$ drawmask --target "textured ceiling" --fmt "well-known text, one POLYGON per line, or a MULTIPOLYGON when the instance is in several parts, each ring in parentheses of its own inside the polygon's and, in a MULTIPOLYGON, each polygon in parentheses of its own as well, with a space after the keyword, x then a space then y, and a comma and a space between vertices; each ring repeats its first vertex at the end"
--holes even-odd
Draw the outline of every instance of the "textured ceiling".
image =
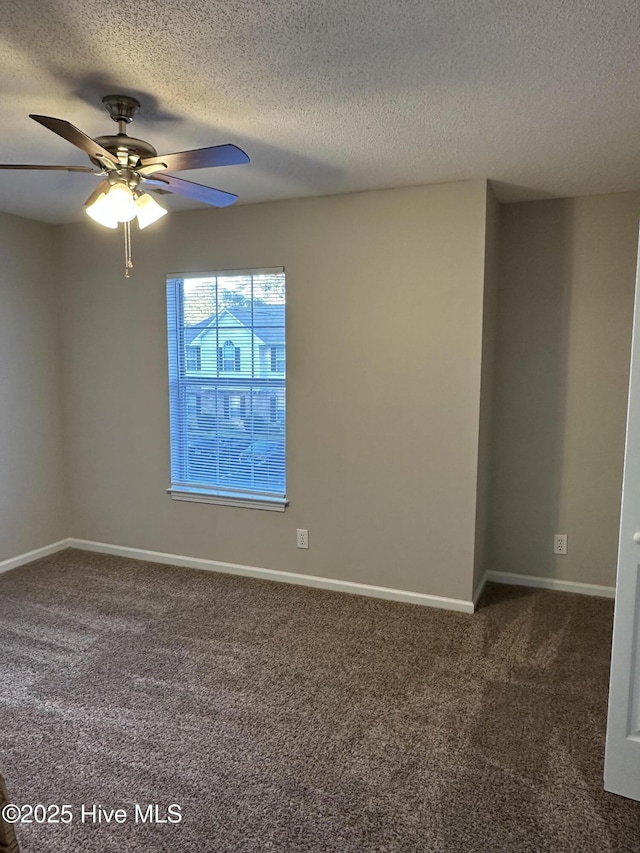
MULTIPOLYGON (((87 156, 27 117, 30 112, 67 119, 93 137, 117 131, 101 104, 101 96, 114 92, 134 94, 143 106, 129 133, 152 142, 161 154, 231 141, 245 149, 253 161, 247 166, 183 172, 181 176, 240 194, 240 203, 488 177, 504 201, 640 189, 640 4, 635 0, 269 0, 109 0, 0 0, 0 103, 2 107, 0 162, 87 165, 87 156)), ((84 201, 96 184, 91 174, 0 172, 0 210, 52 222, 81 220, 84 201)), ((170 209, 201 206, 174 196, 166 197, 170 209)))

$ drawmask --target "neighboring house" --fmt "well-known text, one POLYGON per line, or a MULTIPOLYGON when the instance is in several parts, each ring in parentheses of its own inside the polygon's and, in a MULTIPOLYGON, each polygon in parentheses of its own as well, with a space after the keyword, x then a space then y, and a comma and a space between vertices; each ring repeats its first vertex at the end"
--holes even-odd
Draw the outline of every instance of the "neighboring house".
POLYGON ((240 307, 226 308, 194 326, 185 327, 184 355, 184 375, 190 381, 187 402, 190 427, 207 432, 215 430, 218 434, 231 431, 246 430, 256 436, 271 436, 279 431, 284 424, 285 404, 284 382, 286 369, 285 352, 285 306, 281 304, 254 304, 253 309, 240 307))
POLYGON ((233 378, 285 379, 285 353, 284 304, 266 304, 253 308, 224 308, 217 319, 215 315, 188 329, 188 338, 185 342, 186 376, 215 376, 233 378))

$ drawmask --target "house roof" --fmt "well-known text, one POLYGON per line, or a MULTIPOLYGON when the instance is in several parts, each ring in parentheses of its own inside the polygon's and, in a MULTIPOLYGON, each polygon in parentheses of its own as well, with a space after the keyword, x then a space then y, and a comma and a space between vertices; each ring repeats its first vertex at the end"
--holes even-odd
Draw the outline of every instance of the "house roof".
POLYGON ((192 344, 195 339, 199 336, 201 332, 210 326, 215 315, 208 317, 196 324, 192 325, 185 325, 184 330, 185 343, 188 345, 192 344))
MULTIPOLYGON (((233 317, 244 327, 251 328, 253 323, 253 330, 255 335, 266 344, 274 344, 285 343, 285 306, 281 304, 264 304, 262 305, 254 305, 253 311, 249 308, 226 308, 220 314, 221 319, 225 314, 233 317)), ((185 326, 185 341, 187 345, 194 343, 198 337, 204 334, 207 330, 215 328, 216 314, 214 314, 204 320, 192 326, 185 326)))
MULTIPOLYGON (((267 304, 265 305, 254 305, 253 312, 253 326, 254 332, 264 343, 269 344, 283 343, 285 339, 285 306, 281 304, 267 304)), ((251 309, 243 308, 235 308, 226 310, 238 319, 244 326, 251 327, 252 321, 252 314, 251 309)))

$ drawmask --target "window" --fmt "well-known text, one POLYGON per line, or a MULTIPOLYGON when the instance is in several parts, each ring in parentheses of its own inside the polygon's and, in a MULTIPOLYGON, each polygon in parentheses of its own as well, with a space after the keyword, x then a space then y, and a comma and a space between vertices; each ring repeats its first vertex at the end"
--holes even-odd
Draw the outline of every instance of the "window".
POLYGON ((285 373, 285 351, 284 346, 270 347, 270 371, 272 372, 285 373))
POLYGON ((186 369, 189 371, 201 371, 201 354, 200 347, 194 346, 187 346, 186 353, 186 369))
POLYGON ((223 346, 218 348, 219 370, 226 372, 240 371, 241 367, 241 354, 240 347, 234 345, 233 341, 226 341, 223 346))
POLYGON ((198 394, 190 393, 187 396, 187 416, 192 422, 195 418, 196 423, 202 414, 202 395, 198 394))
POLYGON ((285 278, 283 268, 275 269, 177 276, 167 278, 167 302, 169 357, 171 451, 171 495, 174 499, 199 501, 284 510, 286 503, 285 427, 286 419, 285 370, 285 278))

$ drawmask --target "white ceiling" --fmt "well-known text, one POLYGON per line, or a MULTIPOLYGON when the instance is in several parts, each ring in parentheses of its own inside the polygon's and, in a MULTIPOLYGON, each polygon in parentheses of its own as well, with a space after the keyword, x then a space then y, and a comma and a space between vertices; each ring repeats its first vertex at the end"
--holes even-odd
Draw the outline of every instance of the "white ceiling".
MULTIPOLYGON (((2 110, 0 162, 89 165, 86 155, 27 117, 32 112, 67 119, 92 137, 118 131, 101 104, 101 96, 116 92, 137 96, 143 107, 128 133, 152 142, 161 154, 231 141, 247 150, 251 165, 179 173, 183 177, 240 194, 240 203, 487 177, 493 179, 500 198, 506 201, 640 189, 640 4, 633 0, 276 0, 0 0, 0 103, 2 110)), ((0 172, 0 210, 54 223, 82 220, 83 203, 96 184, 91 174, 0 172)), ((171 195, 164 197, 171 210, 203 206, 171 195)))

